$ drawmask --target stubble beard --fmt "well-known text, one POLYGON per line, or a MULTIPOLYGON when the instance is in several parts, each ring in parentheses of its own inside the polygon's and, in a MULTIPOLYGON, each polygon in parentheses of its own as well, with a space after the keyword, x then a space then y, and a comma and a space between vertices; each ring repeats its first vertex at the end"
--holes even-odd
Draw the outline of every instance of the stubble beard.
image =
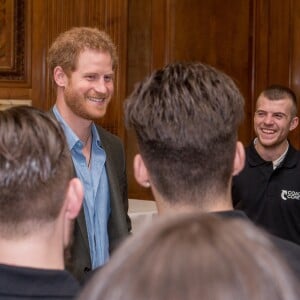
POLYGON ((95 121, 99 119, 99 117, 96 117, 88 112, 87 111, 84 106, 85 102, 87 102, 86 95, 81 95, 73 91, 72 88, 66 87, 65 90, 64 94, 65 102, 68 107, 73 113, 74 114, 84 119, 89 120, 95 121))

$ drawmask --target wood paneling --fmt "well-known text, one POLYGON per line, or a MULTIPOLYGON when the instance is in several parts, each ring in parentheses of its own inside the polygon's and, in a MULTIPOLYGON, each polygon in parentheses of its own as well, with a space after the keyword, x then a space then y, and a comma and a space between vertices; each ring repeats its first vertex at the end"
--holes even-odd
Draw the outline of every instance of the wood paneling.
MULTIPOLYGON (((227 73, 235 80, 245 98, 245 120, 239 131, 239 138, 244 144, 248 144, 254 136, 252 123, 254 114, 256 97, 269 84, 278 83, 290 86, 300 98, 300 38, 297 30, 300 26, 300 2, 293 0, 224 0, 184 0, 149 0, 144 8, 139 0, 129 0, 129 6, 133 9, 129 11, 128 46, 128 86, 128 93, 130 92, 134 81, 140 80, 146 73, 169 62, 176 61, 199 61, 210 64, 227 73), (134 39, 141 36, 145 37, 142 39, 134 39), (137 65, 143 59, 142 65, 137 65)), ((137 149, 134 138, 130 132, 127 139, 127 150, 129 169, 137 149)), ((140 196, 147 199, 153 196, 130 181, 130 191, 135 197, 140 196)), ((290 141, 300 150, 300 126, 290 135, 290 141)), ((130 177, 133 182, 132 173, 130 177)))
MULTIPOLYGON (((252 125, 256 97, 263 88, 272 83, 280 83, 290 86, 300 98, 300 38, 298 32, 300 25, 300 2, 295 0, 146 0, 42 0, 1 0, 2 4, 17 3, 23 7, 24 18, 18 17, 18 22, 16 36, 24 36, 24 41, 17 42, 23 68, 22 78, 13 78, 0 82, 0 99, 32 100, 34 106, 47 110, 53 105, 55 98, 49 79, 46 61, 47 52, 50 44, 59 33, 73 26, 95 26, 108 32, 118 47, 119 61, 116 77, 114 98, 104 119, 99 121, 103 126, 123 139, 126 147, 129 183, 129 196, 133 198, 152 199, 152 193, 138 186, 134 179, 132 168, 133 158, 138 149, 134 135, 124 130, 123 115, 123 101, 132 90, 135 83, 140 80, 154 69, 162 66, 169 62, 181 60, 200 61, 210 64, 222 70, 235 79, 246 100, 245 113, 246 119, 239 132, 240 139, 246 144, 254 137, 252 125)), ((300 126, 290 136, 292 143, 300 150, 300 126)))
MULTIPOLYGON (((300 41, 297 28, 300 26, 300 5, 299 1, 274 1, 270 0, 266 1, 255 1, 256 8, 254 14, 255 21, 254 56, 254 60, 253 65, 254 75, 252 79, 253 89, 252 105, 254 106, 256 98, 262 89, 268 85, 277 83, 291 87, 295 92, 300 101, 300 87, 299 83, 300 73, 300 59, 299 55, 300 47, 300 41)), ((296 148, 300 149, 300 125, 289 136, 290 140, 296 148)))
MULTIPOLYGON (((139 0, 129 0, 129 21, 128 36, 129 40, 128 47, 128 94, 133 84, 131 80, 137 81, 152 70, 173 61, 199 61, 210 64, 224 71, 234 78, 241 89, 247 101, 251 101, 251 93, 252 61, 252 41, 253 29, 251 17, 253 10, 251 1, 240 1, 234 0, 226 1, 210 0, 212 1, 192 0, 178 1, 172 0, 155 0, 147 2, 146 7, 141 5, 139 0), (143 65, 138 68, 131 66, 135 66, 143 60, 143 65), (148 49, 153 50, 148 54, 148 49)), ((134 181, 132 171, 129 170, 130 186, 129 190, 131 195, 145 199, 151 199, 153 195, 148 191, 138 186, 134 181)), ((252 105, 246 105, 246 112, 247 117, 240 131, 241 138, 244 142, 251 138, 251 125, 252 105)), ((137 152, 136 144, 133 136, 130 132, 127 139, 128 162, 129 168, 132 164, 133 154, 137 152)))
POLYGON ((113 104, 109 108, 106 117, 100 121, 102 125, 112 132, 118 135, 123 139, 125 134, 122 117, 122 102, 125 96, 126 88, 126 80, 125 76, 120 74, 126 74, 127 38, 127 0, 89 0, 85 1, 77 0, 25 0, 3 0, 6 1, 16 1, 16 3, 24 4, 22 10, 25 15, 23 19, 19 18, 20 28, 15 34, 23 36, 25 40, 23 44, 19 43, 19 48, 24 51, 24 58, 22 62, 25 67, 25 75, 22 84, 12 81, 0 82, 0 98, 5 99, 31 99, 34 106, 47 110, 52 106, 55 101, 55 94, 49 79, 46 60, 48 48, 58 34, 74 26, 86 26, 97 27, 108 32, 118 47, 119 59, 119 66, 117 70, 115 85, 115 94, 113 100, 113 104))
MULTIPOLYGON (((159 43, 157 39, 153 39, 152 34, 152 5, 151 1, 140 1, 128 1, 128 55, 127 59, 128 63, 127 76, 127 95, 131 92, 135 83, 141 80, 145 76, 151 72, 152 68, 152 61, 153 57, 157 57, 157 55, 152 48, 152 42, 159 43)), ((133 166, 133 157, 138 152, 137 143, 135 137, 131 131, 127 131, 126 134, 125 144, 126 148, 127 161, 128 189, 129 197, 140 199, 151 199, 152 197, 150 190, 143 188, 137 184, 134 178, 132 164, 133 166)))
MULTIPOLYGON (((168 1, 169 20, 168 21, 166 42, 167 54, 167 61, 199 61, 212 65, 225 72, 232 77, 240 88, 247 101, 251 98, 249 83, 251 79, 251 38, 252 32, 250 16, 251 16, 251 1, 245 1, 229 0, 225 1, 213 0, 209 1, 189 0, 184 1, 168 1)), ((248 117, 240 130, 240 136, 243 141, 247 141, 250 137, 249 132, 247 129, 250 125, 248 117)), ((246 115, 251 115, 251 109, 246 105, 246 115)))
MULTIPOLYGON (((285 45, 288 48, 290 49, 288 67, 289 65, 289 83, 290 87, 294 90, 298 98, 298 108, 300 108, 300 38, 299 34, 300 22, 300 2, 295 0, 290 1, 290 16, 288 20, 287 20, 290 26, 289 32, 289 36, 288 47, 285 45)), ((293 144, 300 150, 300 125, 290 134, 290 138, 293 144)), ((298 116, 300 111, 298 110, 298 116)))
MULTIPOLYGON (((93 0, 86 1, 74 0, 49 0, 47 9, 48 13, 48 19, 47 34, 48 44, 49 46, 58 34, 74 26, 86 26, 97 27, 108 32, 117 46, 119 58, 119 65, 116 73, 115 88, 115 93, 112 102, 114 104, 109 106, 108 111, 105 117, 99 121, 105 128, 124 139, 124 132, 122 107, 122 103, 125 96, 126 89, 125 82, 126 67, 127 29, 127 0, 109 0, 105 1, 93 0)), ((54 102, 55 96, 52 88, 47 88, 48 93, 47 97, 48 101, 47 106, 50 107, 54 102)), ((48 84, 51 81, 47 80, 48 84)))

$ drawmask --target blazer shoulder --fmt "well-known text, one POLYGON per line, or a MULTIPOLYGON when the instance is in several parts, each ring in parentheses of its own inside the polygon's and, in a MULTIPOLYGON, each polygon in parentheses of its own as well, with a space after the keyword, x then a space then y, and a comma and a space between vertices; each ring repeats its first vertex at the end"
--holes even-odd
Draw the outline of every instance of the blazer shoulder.
POLYGON ((96 125, 96 127, 98 131, 101 141, 105 146, 108 142, 108 144, 117 146, 122 147, 123 147, 123 143, 121 139, 117 135, 113 134, 107 130, 102 127, 98 125, 96 125))
POLYGON ((104 138, 112 141, 116 141, 121 142, 121 139, 116 135, 112 133, 106 129, 98 125, 96 125, 96 127, 100 136, 100 138, 104 138))

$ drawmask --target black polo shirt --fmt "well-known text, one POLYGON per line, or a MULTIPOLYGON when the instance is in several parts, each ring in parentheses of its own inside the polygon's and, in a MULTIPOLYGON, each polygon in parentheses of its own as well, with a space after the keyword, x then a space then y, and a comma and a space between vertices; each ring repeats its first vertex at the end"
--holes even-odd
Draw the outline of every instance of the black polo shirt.
POLYGON ((253 142, 246 150, 246 160, 245 167, 241 173, 233 178, 232 195, 234 207, 244 211, 250 219, 267 230, 271 233, 280 237, 294 242, 300 245, 300 152, 295 149, 290 145, 285 158, 279 166, 273 171, 272 161, 265 161, 260 157, 255 148, 253 142))
POLYGON ((11 266, 0 264, 0 299, 10 299, 8 300, 17 299, 36 299, 51 300, 55 299, 59 300, 66 299, 73 299, 79 291, 79 284, 73 276, 69 272, 62 270, 56 270, 40 269, 23 267, 11 266))

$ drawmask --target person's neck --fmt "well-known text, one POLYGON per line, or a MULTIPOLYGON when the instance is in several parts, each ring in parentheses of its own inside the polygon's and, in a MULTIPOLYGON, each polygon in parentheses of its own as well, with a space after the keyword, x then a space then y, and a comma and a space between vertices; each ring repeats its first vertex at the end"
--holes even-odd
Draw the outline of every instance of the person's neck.
POLYGON ((197 209, 199 212, 208 213, 220 211, 224 211, 233 210, 231 195, 221 195, 212 199, 206 199, 199 197, 199 204, 196 203, 192 204, 179 203, 175 204, 174 203, 162 198, 155 198, 157 206, 158 214, 163 215, 177 213, 182 213, 195 212, 197 209))
POLYGON ((43 269, 53 269, 64 270, 64 250, 63 243, 59 242, 62 238, 58 239, 56 235, 47 235, 42 237, 41 233, 33 236, 22 238, 14 239, 13 237, 8 239, 0 238, 0 263, 3 264, 24 267, 36 268, 43 269))
POLYGON ((257 152, 262 159, 266 161, 274 161, 280 157, 287 149, 288 145, 289 145, 287 140, 285 140, 281 143, 280 144, 269 147, 266 147, 260 143, 258 139, 257 139, 255 144, 254 145, 257 152))
POLYGON ((57 109, 64 120, 82 142, 86 143, 90 140, 91 134, 91 130, 93 122, 92 120, 88 120, 81 117, 73 113, 66 104, 63 99, 59 98, 57 98, 56 105, 57 109))

